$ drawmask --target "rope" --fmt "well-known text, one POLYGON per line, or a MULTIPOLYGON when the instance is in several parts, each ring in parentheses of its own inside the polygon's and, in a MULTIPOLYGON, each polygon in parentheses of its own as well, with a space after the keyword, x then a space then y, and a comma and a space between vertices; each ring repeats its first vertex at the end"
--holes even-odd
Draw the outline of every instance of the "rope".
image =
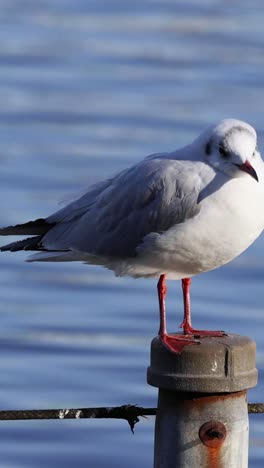
POLYGON ((156 414, 156 408, 144 408, 128 404, 118 407, 106 407, 90 408, 68 409, 54 409, 32 410, 18 410, 0 411, 0 420, 21 420, 44 419, 70 419, 93 418, 106 418, 123 419, 128 421, 131 431, 134 432, 134 427, 137 422, 139 422, 139 418, 156 414))
POLYGON ((262 403, 249 403, 248 406, 248 413, 254 414, 255 413, 264 413, 264 404, 262 403))
MULTIPOLYGON (((94 418, 110 418, 127 420, 129 424, 131 431, 134 432, 134 427, 137 422, 139 422, 139 417, 154 416, 156 415, 156 408, 145 408, 130 404, 122 406, 114 407, 81 408, 77 409, 53 409, 31 410, 18 410, 0 411, 0 420, 27 420, 58 419, 71 419, 94 418)), ((264 403, 248 403, 248 413, 264 413, 264 403)))

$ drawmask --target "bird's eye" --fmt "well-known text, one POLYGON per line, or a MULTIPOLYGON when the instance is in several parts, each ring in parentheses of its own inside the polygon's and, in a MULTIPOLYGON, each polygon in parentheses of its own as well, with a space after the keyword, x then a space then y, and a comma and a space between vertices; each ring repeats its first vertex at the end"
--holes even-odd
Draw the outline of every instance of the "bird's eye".
POLYGON ((229 152, 225 150, 226 149, 222 146, 219 146, 219 152, 223 158, 229 158, 230 156, 229 152))
POLYGON ((255 151, 254 149, 253 156, 257 155, 255 154, 258 153, 258 146, 256 146, 255 151))

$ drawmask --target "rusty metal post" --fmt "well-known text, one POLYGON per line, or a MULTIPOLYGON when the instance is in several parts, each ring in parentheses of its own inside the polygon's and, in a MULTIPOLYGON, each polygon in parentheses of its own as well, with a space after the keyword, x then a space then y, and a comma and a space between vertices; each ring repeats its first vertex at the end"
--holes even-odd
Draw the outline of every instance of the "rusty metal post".
POLYGON ((148 370, 148 383, 159 388, 158 408, 156 420, 155 437, 154 468, 248 468, 248 428, 247 389, 254 387, 257 382, 257 370, 255 366, 255 343, 248 338, 235 335, 229 335, 221 338, 203 337, 200 345, 186 346, 181 354, 173 353, 164 347, 159 337, 153 339, 151 347, 151 364, 148 370))

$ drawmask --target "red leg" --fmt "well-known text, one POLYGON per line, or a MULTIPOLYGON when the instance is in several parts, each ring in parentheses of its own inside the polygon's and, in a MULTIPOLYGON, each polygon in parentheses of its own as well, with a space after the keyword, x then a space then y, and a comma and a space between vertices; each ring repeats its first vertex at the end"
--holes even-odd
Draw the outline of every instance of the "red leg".
POLYGON ((182 280, 183 299, 184 303, 184 318, 182 323, 179 328, 183 328, 184 334, 189 334, 190 330, 192 329, 191 324, 191 317, 190 296, 190 290, 191 280, 190 278, 186 278, 182 280))
POLYGON ((190 296, 190 292, 191 278, 183 278, 182 281, 183 296, 184 306, 184 318, 182 323, 179 327, 183 329, 185 335, 191 335, 199 337, 201 336, 205 336, 220 337, 226 334, 222 331, 199 330, 193 328, 191 324, 191 317, 190 296))
POLYGON ((166 279, 166 275, 162 274, 159 279, 157 286, 158 290, 158 294, 160 315, 160 322, 159 335, 163 343, 170 351, 178 353, 182 352, 184 346, 197 343, 194 338, 195 337, 180 335, 181 334, 171 335, 168 334, 166 328, 166 313, 165 302, 167 291, 166 279))
POLYGON ((159 334, 161 337, 167 334, 166 327, 166 315, 165 300, 167 292, 166 278, 166 274, 162 274, 159 279, 157 286, 158 290, 159 307, 160 313, 160 323, 159 334))

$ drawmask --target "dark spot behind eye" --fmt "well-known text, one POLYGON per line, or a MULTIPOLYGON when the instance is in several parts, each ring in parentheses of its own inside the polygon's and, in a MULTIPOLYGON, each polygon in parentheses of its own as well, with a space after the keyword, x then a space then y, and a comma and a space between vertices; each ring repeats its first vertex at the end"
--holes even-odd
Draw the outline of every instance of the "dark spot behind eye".
POLYGON ((220 144, 219 148, 219 152, 220 154, 223 158, 227 158, 230 157, 230 153, 222 146, 220 144))
POLYGON ((205 149, 207 155, 210 155, 211 153, 211 143, 210 142, 211 141, 207 142, 205 149))

